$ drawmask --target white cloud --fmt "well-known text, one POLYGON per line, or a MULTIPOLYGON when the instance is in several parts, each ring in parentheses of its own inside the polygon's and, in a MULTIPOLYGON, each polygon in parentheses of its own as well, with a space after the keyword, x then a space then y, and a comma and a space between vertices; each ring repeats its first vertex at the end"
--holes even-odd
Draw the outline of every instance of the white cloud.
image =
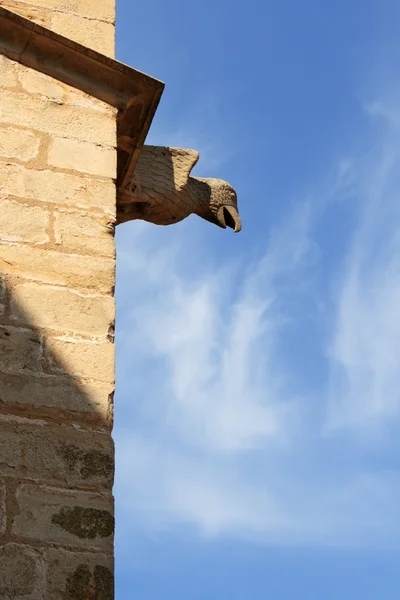
MULTIPOLYGON (((400 133, 396 126, 385 139, 378 152, 373 152, 365 164, 361 164, 358 180, 359 208, 358 227, 345 263, 337 295, 337 313, 333 338, 330 352, 333 360, 330 425, 365 428, 368 434, 382 426, 382 420, 398 416, 400 407, 400 239, 399 231, 400 213, 399 191, 400 187, 400 133)), ((391 119, 388 111, 381 105, 379 114, 391 119)), ((387 126, 394 121, 386 121, 387 126)))
MULTIPOLYGON (((192 275, 181 266, 186 246, 184 228, 175 228, 173 234, 141 223, 126 227, 119 233, 119 406, 121 426, 117 430, 117 497, 125 522, 130 521, 132 528, 156 529, 186 524, 206 535, 231 535, 280 543, 311 543, 337 545, 393 543, 398 535, 400 481, 394 469, 372 467, 367 454, 376 451, 382 461, 389 449, 383 437, 376 438, 398 415, 400 388, 400 283, 399 187, 400 147, 397 129, 390 121, 384 140, 376 140, 373 152, 339 162, 334 178, 316 195, 295 205, 292 215, 276 228, 261 259, 246 266, 223 262, 218 272, 207 263, 206 244, 202 244, 201 260, 192 260, 192 275), (323 248, 319 248, 312 234, 324 209, 335 200, 347 200, 358 196, 356 229, 343 265, 338 256, 329 283, 334 295, 330 310, 322 291, 307 283, 323 248), (328 357, 320 356, 330 374, 320 391, 313 380, 302 382, 302 394, 296 391, 299 373, 293 376, 291 354, 301 358, 305 339, 297 339, 293 348, 288 329, 295 328, 306 296, 309 310, 323 306, 329 322, 328 357)), ((307 324, 299 322, 299 331, 307 331, 307 324)), ((321 345, 321 339, 311 339, 311 344, 321 345)))

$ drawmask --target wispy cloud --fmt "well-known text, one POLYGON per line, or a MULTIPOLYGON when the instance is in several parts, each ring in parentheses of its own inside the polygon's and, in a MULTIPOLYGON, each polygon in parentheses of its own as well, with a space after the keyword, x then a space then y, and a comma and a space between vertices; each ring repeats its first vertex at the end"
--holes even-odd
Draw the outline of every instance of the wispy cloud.
POLYGON ((399 190, 400 186, 400 121, 393 112, 382 105, 375 104, 369 111, 374 120, 379 116, 386 131, 384 141, 359 166, 358 185, 359 216, 357 229, 351 243, 350 249, 343 268, 343 274, 337 291, 335 327, 330 351, 332 359, 331 405, 330 422, 332 426, 347 426, 365 428, 367 433, 379 429, 386 419, 400 416, 400 238, 398 225, 400 216, 399 190))
POLYGON ((384 462, 390 451, 390 441, 375 437, 398 417, 400 394, 400 250, 398 189, 400 181, 400 138, 396 122, 387 118, 369 151, 339 162, 333 178, 306 199, 295 203, 291 214, 276 227, 260 258, 233 265, 227 258, 218 269, 207 263, 206 243, 202 245, 201 259, 191 261, 192 274, 183 267, 186 244, 184 228, 176 228, 173 233, 142 224, 123 228, 119 234, 119 354, 119 426, 116 431, 119 475, 117 479, 121 509, 133 527, 154 529, 181 524, 192 525, 205 535, 230 534, 282 543, 358 544, 393 543, 398 533, 400 481, 393 464, 384 462), (312 284, 325 248, 318 227, 323 210, 336 211, 332 199, 346 201, 351 197, 356 214, 354 229, 347 229, 343 255, 337 256, 324 291, 312 284), (319 358, 328 374, 320 386, 293 370, 293 357, 302 358, 308 323, 299 306, 314 314, 314 322, 321 320, 321 305, 326 336, 306 341, 321 349, 319 358), (365 458, 378 451, 379 468, 365 458))

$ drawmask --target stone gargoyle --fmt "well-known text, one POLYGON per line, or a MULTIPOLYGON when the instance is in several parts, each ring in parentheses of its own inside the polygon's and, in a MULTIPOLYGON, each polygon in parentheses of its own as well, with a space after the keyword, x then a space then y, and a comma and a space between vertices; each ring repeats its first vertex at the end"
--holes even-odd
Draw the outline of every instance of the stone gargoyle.
POLYGON ((140 219, 159 225, 167 225, 179 222, 191 214, 195 214, 223 228, 230 227, 236 232, 241 231, 241 220, 238 212, 236 191, 224 180, 194 177, 190 175, 199 158, 198 151, 185 149, 153 146, 144 146, 142 150, 132 178, 128 185, 119 195, 117 215, 117 223, 140 219))

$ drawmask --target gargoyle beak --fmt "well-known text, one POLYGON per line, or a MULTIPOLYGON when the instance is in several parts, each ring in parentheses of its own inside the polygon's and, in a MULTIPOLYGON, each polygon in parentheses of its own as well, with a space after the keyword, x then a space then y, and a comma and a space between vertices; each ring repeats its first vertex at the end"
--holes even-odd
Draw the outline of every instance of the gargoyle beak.
POLYGON ((217 215, 218 223, 222 228, 230 227, 236 232, 240 232, 242 227, 241 219, 237 210, 233 206, 227 205, 219 208, 217 215))

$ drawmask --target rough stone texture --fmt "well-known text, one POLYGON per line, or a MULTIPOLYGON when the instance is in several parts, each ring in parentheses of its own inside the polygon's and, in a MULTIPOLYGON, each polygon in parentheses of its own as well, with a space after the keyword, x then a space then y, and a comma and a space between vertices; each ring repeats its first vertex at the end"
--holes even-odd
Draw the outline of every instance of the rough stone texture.
MULTIPOLYGON (((34 6, 61 12, 74 14, 78 16, 105 21, 111 23, 115 23, 115 0, 90 0, 20 0, 19 4, 29 7, 34 6)), ((4 6, 12 4, 9 0, 3 0, 2 3, 4 6)), ((95 31, 97 24, 94 24, 91 28, 89 23, 87 28, 95 31)))
POLYGON ((40 588, 43 588, 44 581, 43 564, 43 559, 40 553, 32 549, 25 545, 11 543, 4 546, 0 546, 0 597, 3 600, 35 600, 40 598, 40 588))
POLYGON ((55 242, 72 251, 85 254, 88 253, 106 257, 115 258, 115 246, 113 234, 113 224, 107 216, 91 215, 85 213, 65 210, 55 213, 54 218, 54 228, 55 242))
POLYGON ((42 285, 34 283, 25 283, 15 287, 13 291, 12 306, 12 318, 19 323, 34 323, 36 327, 65 331, 91 336, 107 337, 115 317, 114 299, 109 295, 100 296, 86 295, 77 291, 42 285))
POLYGON ((94 0, 87 0, 79 2, 79 0, 70 1, 46 0, 0 0, 0 5, 58 33, 88 47, 107 55, 113 57, 115 52, 115 45, 114 41, 115 33, 115 1, 103 0, 99 3, 94 0))
MULTIPOLYGON (((115 260, 111 259, 83 256, 21 245, 11 244, 4 244, 0 244, 0 263, 4 274, 12 274, 35 281, 78 289, 86 289, 96 293, 108 293, 113 290, 115 279, 115 260)), ((23 210, 19 221, 21 229, 32 230, 32 222, 24 218, 23 210)), ((33 209, 27 214, 34 218, 37 212, 33 209)))
POLYGON ((108 342, 102 343, 94 343, 90 341, 54 339, 48 338, 46 345, 46 350, 45 355, 49 365, 49 371, 54 373, 67 372, 76 377, 90 378, 91 377, 99 381, 109 382, 113 380, 115 368, 114 359, 114 345, 108 342))
MULTIPOLYGON (((115 262, 114 231, 116 200, 116 110, 82 92, 0 56, 0 469, 0 551, 0 598, 7 600, 111 600, 113 596, 113 501, 114 449, 110 433, 113 415, 114 365, 113 331, 115 262)), ((114 53, 114 1, 103 0, 0 0, 2 6, 104 53, 114 53)))
POLYGON ((49 212, 41 207, 25 205, 25 204, 5 199, 0 199, 1 204, 0 219, 0 240, 14 242, 28 242, 38 244, 44 244, 49 241, 49 236, 47 232, 50 218, 49 212), (10 229, 10 223, 14 225, 10 229))
POLYGON ((0 480, 0 534, 4 534, 6 527, 6 489, 3 480, 0 480))
POLYGON ((87 600, 91 598, 98 600, 114 600, 114 580, 113 573, 114 567, 112 555, 97 554, 80 552, 74 553, 63 550, 50 549, 46 552, 47 574, 47 591, 52 600, 87 600))
POLYGON ((70 169, 84 173, 110 177, 114 177, 116 172, 116 154, 115 149, 67 138, 54 138, 50 144, 49 157, 49 165, 64 169, 70 169))
POLYGON ((8 126, 0 128, 0 156, 7 158, 13 158, 23 162, 27 162, 36 158, 39 151, 40 141, 40 137, 27 130, 8 126))
POLYGON ((0 476, 17 476, 22 479, 32 479, 45 483, 50 483, 54 485, 62 485, 86 487, 108 487, 112 485, 114 472, 114 453, 113 444, 109 434, 105 432, 46 422, 16 417, 0 416, 0 476))
POLYGON ((4 312, 6 307, 5 305, 7 296, 6 289, 5 281, 4 277, 0 274, 0 315, 4 312))
POLYGON ((0 326, 0 373, 7 373, 22 374, 37 373, 40 369, 40 362, 42 354, 42 340, 37 334, 30 329, 26 329, 7 326, 0 326))
MULTIPOLYGON (((0 71, 2 75, 1 82, 1 88, 15 88, 18 83, 18 78, 17 71, 15 67, 13 62, 9 59, 5 57, 0 54, 0 71)), ((0 1, 0 7, 2 4, 1 0, 0 1)))
POLYGON ((88 27, 88 18, 71 12, 52 10, 40 6, 37 1, 31 3, 39 5, 37 6, 31 6, 25 3, 24 0, 0 0, 0 5, 18 14, 67 37, 79 43, 104 54, 113 57, 115 52, 115 46, 114 39, 115 27, 113 23, 100 20, 95 20, 96 28, 88 27))
POLYGON ((95 179, 77 174, 72 174, 43 170, 27 169, 17 165, 8 165, 0 162, 0 179, 1 183, 0 194, 29 199, 40 203, 44 202, 61 206, 69 206, 100 211, 112 216, 115 211, 115 184, 112 180, 95 179))
POLYGON ((114 519, 113 514, 113 502, 111 494, 90 492, 81 490, 77 493, 72 491, 28 484, 22 484, 16 494, 19 513, 15 516, 12 528, 12 533, 17 536, 21 536, 39 541, 84 548, 92 548, 105 551, 111 551, 113 546, 114 519))
POLYGON ((197 151, 177 148, 154 146, 144 146, 128 188, 124 193, 123 199, 118 202, 118 222, 140 219, 159 225, 168 225, 176 223, 186 218, 191 214, 195 214, 222 228, 231 227, 236 232, 241 231, 241 221, 238 211, 236 192, 229 183, 220 179, 193 177, 191 171, 198 161, 199 155, 197 151))
POLYGON ((115 134, 116 126, 108 115, 100 113, 93 114, 91 110, 69 106, 55 99, 44 97, 38 94, 32 103, 32 95, 8 90, 3 90, 0 96, 0 124, 16 124, 39 131, 62 137, 71 137, 79 140, 111 146, 115 145, 115 134))
POLYGON ((51 21, 51 29, 83 45, 87 46, 108 56, 114 56, 115 49, 114 38, 114 24, 100 21, 96 22, 96 29, 88 28, 88 20, 74 15, 60 12, 54 12, 51 21))
POLYGON ((69 422, 78 419, 85 423, 95 423, 109 429, 112 423, 112 396, 114 388, 113 382, 107 383, 72 379, 69 374, 58 376, 37 378, 25 375, 7 375, 0 373, 0 408, 9 413, 39 418, 43 417, 62 422, 69 422))
POLYGON ((19 82, 24 90, 32 94, 38 94, 54 101, 63 102, 65 94, 65 87, 48 76, 30 69, 20 66, 17 72, 19 82))
POLYGON ((16 13, 45 27, 49 27, 51 23, 51 16, 48 10, 35 6, 36 2, 32 2, 31 5, 25 0, 0 0, 0 6, 1 6, 16 13))
POLYGON ((71 89, 68 94, 65 94, 63 101, 68 104, 75 107, 80 107, 89 109, 103 113, 115 118, 116 116, 116 110, 114 107, 107 104, 96 98, 84 93, 80 91, 78 93, 71 89))

